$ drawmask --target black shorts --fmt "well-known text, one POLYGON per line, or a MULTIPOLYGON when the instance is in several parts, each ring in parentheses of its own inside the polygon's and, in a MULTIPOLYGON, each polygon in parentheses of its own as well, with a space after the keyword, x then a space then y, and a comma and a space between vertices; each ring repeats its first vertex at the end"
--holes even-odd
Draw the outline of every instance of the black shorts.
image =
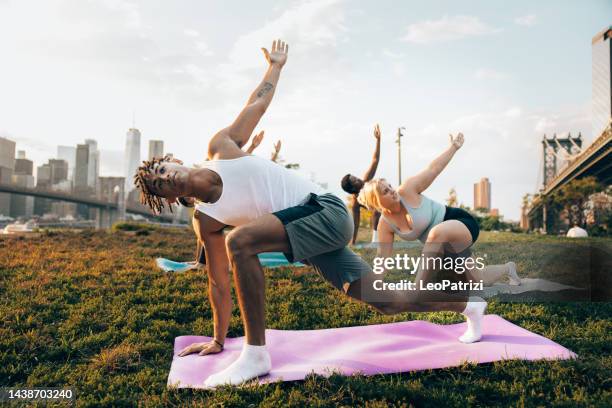
POLYGON ((446 206, 446 209, 444 217, 444 221, 449 220, 458 220, 466 226, 470 233, 472 237, 472 243, 475 243, 479 235, 480 229, 477 222, 472 215, 463 209, 454 207, 450 207, 446 206))

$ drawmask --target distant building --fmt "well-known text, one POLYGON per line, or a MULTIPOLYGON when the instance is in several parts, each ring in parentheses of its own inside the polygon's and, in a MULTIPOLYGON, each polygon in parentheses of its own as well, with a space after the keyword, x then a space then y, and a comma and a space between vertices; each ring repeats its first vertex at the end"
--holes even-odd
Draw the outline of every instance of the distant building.
POLYGON ((66 161, 68 164, 68 179, 74 182, 74 173, 76 161, 76 146, 57 146, 57 158, 66 161))
MULTIPOLYGON (((27 159, 24 151, 18 151, 16 160, 15 161, 15 170, 12 179, 12 184, 19 187, 32 188, 36 185, 35 184, 33 173, 33 162, 27 159)), ((33 215, 34 205, 34 197, 30 197, 22 195, 12 194, 10 208, 11 206, 10 216, 15 218, 22 217, 28 218, 33 215)))
MULTIPOLYGON (((66 161, 58 159, 49 159, 47 163, 37 167, 36 182, 36 188, 59 190, 69 192, 71 183, 67 180, 68 170, 68 164, 66 161)), ((34 201, 34 213, 38 215, 43 215, 52 211, 53 200, 40 197, 36 197, 34 201)))
POLYGON ((474 184, 474 209, 483 208, 487 210, 491 210, 491 184, 487 178, 481 178, 481 180, 474 184))
POLYGON ((125 191, 127 193, 134 189, 133 181, 133 177, 140 164, 140 144, 141 134, 139 130, 135 128, 130 128, 126 134, 125 157, 124 161, 125 191))
MULTIPOLYGON (((22 217, 29 218, 33 215, 34 207, 34 197, 22 195, 11 194, 10 207, 11 205, 10 216, 14 218, 22 217)), ((14 174, 12 177, 12 184, 19 187, 30 188, 35 188, 35 180, 33 175, 21 174, 14 174)))
POLYGON ((85 144, 78 144, 76 149, 75 164, 74 185, 75 191, 79 190, 81 192, 86 191, 88 186, 89 156, 89 145, 85 144))
POLYGON ((17 157, 15 160, 14 174, 28 175, 33 176, 33 161, 29 160, 25 157, 25 151, 20 150, 22 151, 18 151, 17 157))
POLYGON ((100 160, 100 153, 97 146, 97 141, 90 139, 85 139, 85 144, 89 145, 88 171, 87 176, 87 184, 94 192, 96 189, 96 185, 98 178, 99 174, 100 160))
MULTIPOLYGON (((16 143, 8 139, 0 137, 0 183, 5 184, 12 184, 12 178, 15 166, 15 151, 16 143)), ((0 193, 0 215, 4 215, 9 216, 11 209, 11 195, 7 193, 0 193)))
MULTIPOLYGON (((37 167, 36 174, 36 187, 38 188, 47 189, 51 187, 51 166, 47 163, 37 167)), ((46 198, 36 197, 34 203, 34 214, 41 215, 41 216, 49 212, 51 208, 52 201, 46 198)))
POLYGON ((48 162, 50 169, 50 182, 52 186, 58 184, 67 180, 68 178, 68 164, 66 161, 59 159, 49 159, 48 162))
POLYGON ((492 208, 489 213, 490 217, 491 216, 499 217, 500 213, 499 215, 499 209, 495 208, 492 208))
POLYGON ((150 140, 149 143, 148 161, 155 157, 163 157, 164 155, 164 142, 161 140, 150 140))
POLYGON ((609 26, 593 37, 592 42, 592 124, 593 138, 598 137, 610 122, 612 115, 612 48, 612 26, 609 26))

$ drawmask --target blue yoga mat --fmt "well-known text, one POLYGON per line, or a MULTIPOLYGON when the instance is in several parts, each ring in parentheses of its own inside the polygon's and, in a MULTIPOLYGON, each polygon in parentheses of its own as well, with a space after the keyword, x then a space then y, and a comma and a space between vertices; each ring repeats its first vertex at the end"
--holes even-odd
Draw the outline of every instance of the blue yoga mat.
MULTIPOLYGON (((262 266, 271 268, 290 265, 300 267, 305 265, 299 262, 295 263, 290 263, 286 258, 282 252, 272 252, 270 253, 263 253, 258 255, 260 262, 262 266)), ((184 272, 194 268, 194 266, 187 262, 178 262, 163 258, 157 258, 156 261, 158 267, 167 272, 184 272)))

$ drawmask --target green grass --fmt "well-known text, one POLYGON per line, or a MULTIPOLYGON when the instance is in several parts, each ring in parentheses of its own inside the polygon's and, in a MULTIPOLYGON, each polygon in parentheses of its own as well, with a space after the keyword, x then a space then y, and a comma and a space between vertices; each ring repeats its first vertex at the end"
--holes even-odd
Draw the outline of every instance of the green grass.
MULTIPOLYGON (((0 386, 54 387, 73 386, 78 392, 78 406, 366 406, 370 407, 397 406, 612 406, 611 303, 537 303, 527 304, 491 302, 488 311, 553 340, 577 353, 578 360, 538 362, 512 361, 392 375, 346 377, 335 375, 329 378, 310 376, 305 381, 244 388, 226 388, 216 391, 166 390, 166 381, 172 357, 173 340, 176 336, 190 334, 212 335, 211 309, 206 296, 208 279, 203 271, 170 276, 155 268, 154 258, 160 256, 186 260, 192 258, 194 239, 189 231, 169 230, 145 232, 117 230, 113 232, 54 232, 31 239, 0 238, 0 386)), ((340 295, 310 269, 281 268, 267 272, 268 327, 280 329, 312 329, 422 319, 438 323, 461 322, 461 316, 451 313, 406 314, 383 316, 340 295)), ((541 248, 543 243, 572 249, 585 243, 550 237, 484 233, 481 245, 505 244, 494 255, 500 259, 514 258, 523 272, 532 272, 535 253, 524 248, 541 248)), ((237 307, 233 314, 229 336, 242 336, 243 328, 237 307)), ((610 243, 591 239, 590 243, 610 243)))

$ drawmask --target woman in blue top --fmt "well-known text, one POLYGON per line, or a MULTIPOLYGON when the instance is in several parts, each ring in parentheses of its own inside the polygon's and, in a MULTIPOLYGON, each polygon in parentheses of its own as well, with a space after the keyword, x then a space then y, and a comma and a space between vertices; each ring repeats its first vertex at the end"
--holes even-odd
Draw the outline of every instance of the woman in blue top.
MULTIPOLYGON (((369 209, 379 211, 382 215, 378 226, 379 256, 388 257, 392 255, 392 245, 395 233, 404 240, 412 241, 417 239, 424 243, 423 254, 427 257, 438 257, 444 254, 461 254, 473 245, 479 234, 479 228, 475 219, 466 210, 446 206, 430 199, 422 194, 432 183, 448 164, 456 152, 463 146, 464 135, 460 132, 456 137, 450 136, 450 146, 423 171, 405 180, 396 190, 384 179, 375 179, 365 183, 358 197, 359 202, 369 209)), ((516 285, 521 283, 516 273, 516 266, 512 261, 504 265, 494 265, 468 271, 468 278, 473 281, 483 281, 486 286, 506 276, 510 277, 510 283, 516 285)), ((433 272, 422 265, 416 275, 416 281, 432 281, 433 272)), ((477 307, 473 314, 482 316, 486 307, 484 300, 478 298, 477 307)), ((480 327, 468 328, 467 336, 480 337, 480 327)), ((470 320, 479 321, 481 319, 467 319, 470 326, 470 320)), ((465 338, 465 342, 472 340, 465 338)))

